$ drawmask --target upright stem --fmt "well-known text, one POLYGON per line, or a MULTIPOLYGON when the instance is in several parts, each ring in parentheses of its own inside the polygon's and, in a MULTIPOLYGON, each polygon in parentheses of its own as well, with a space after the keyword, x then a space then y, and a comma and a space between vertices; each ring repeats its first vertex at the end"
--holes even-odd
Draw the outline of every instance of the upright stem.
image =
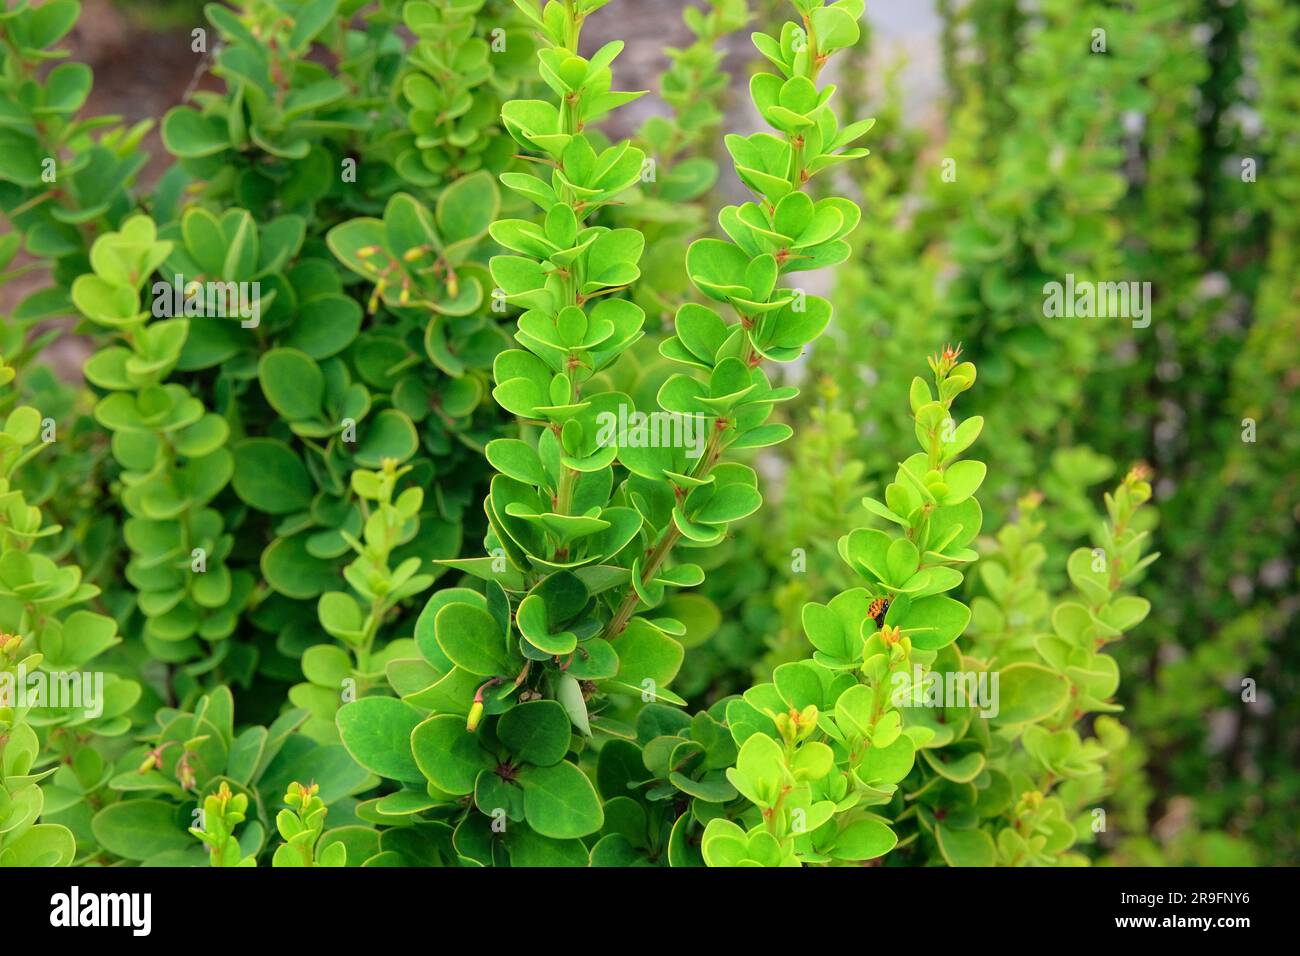
MULTIPOLYGON (((555 513, 567 516, 571 510, 574 491, 579 472, 561 464, 561 472, 553 505, 555 513)), ((562 133, 576 135, 581 127, 580 115, 581 104, 577 93, 570 92, 562 96, 559 106, 562 133)), ((571 0, 565 0, 564 5, 566 16, 566 49, 575 54, 578 50, 582 19, 577 13, 571 0)), ((564 278, 563 284, 566 306, 579 306, 577 276, 571 273, 564 278)), ((577 368, 575 355, 571 352, 566 372, 569 382, 568 404, 576 403, 579 397, 579 389, 574 377, 577 368)), ((583 217, 575 206, 575 198, 567 185, 560 184, 560 199, 572 209, 580 227, 583 217)), ((556 553, 560 558, 566 557, 566 549, 562 548, 556 553)))
MULTIPOLYGON (((652 581, 681 537, 681 533, 672 519, 649 554, 641 572, 641 582, 643 586, 652 581)), ((703 479, 707 477, 720 460, 724 449, 722 437, 728 425, 723 419, 715 419, 715 424, 692 478, 703 479)), ((639 603, 640 598, 636 588, 630 584, 602 636, 607 639, 613 639, 623 631, 639 603)), ((747 368, 761 368, 762 362, 749 334, 750 330, 747 317, 740 315, 740 319, 746 330, 745 346, 741 359, 747 368)), ((802 188, 804 181, 796 173, 792 183, 796 189, 802 188)))

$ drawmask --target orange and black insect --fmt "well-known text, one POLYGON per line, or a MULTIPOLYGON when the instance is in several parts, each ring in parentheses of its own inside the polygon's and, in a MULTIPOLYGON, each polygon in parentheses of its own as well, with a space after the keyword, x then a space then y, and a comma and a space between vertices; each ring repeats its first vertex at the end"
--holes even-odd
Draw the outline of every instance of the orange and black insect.
POLYGON ((878 628, 882 627, 884 619, 892 602, 892 598, 888 597, 876 597, 871 603, 867 611, 867 616, 872 619, 878 628))

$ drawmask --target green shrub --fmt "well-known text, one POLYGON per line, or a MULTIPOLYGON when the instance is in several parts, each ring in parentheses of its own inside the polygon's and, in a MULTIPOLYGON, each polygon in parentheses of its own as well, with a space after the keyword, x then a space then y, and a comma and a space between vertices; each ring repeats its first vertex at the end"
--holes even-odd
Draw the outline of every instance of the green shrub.
POLYGON ((896 65, 876 63, 862 0, 693 0, 682 12, 689 45, 669 51, 654 113, 622 139, 619 109, 644 95, 615 89, 623 42, 585 43, 583 25, 611 0, 242 0, 177 14, 205 81, 159 120, 162 174, 145 178, 150 127, 86 114, 92 72, 62 50, 80 12, 75 0, 0 11, 0 284, 23 283, 0 329, 0 865, 341 866, 1053 865, 1285 861, 1294 856, 1294 698, 1286 638, 1294 629, 1295 295, 1296 15, 1277 0, 1222 7, 1185 0, 942 4, 946 127, 939 135, 910 121, 896 65), (1046 314, 1045 284, 1072 271, 1084 279, 1156 279, 1150 329, 1046 314), (743 116, 723 53, 754 22, 743 116), (48 366, 54 340, 71 333, 89 348, 80 380, 48 366), (1207 712, 1232 728, 1230 743, 1205 746, 1207 712), (31 698, 31 674, 82 699, 31 698))
MULTIPOLYGON (((725 208, 720 220, 735 242, 699 239, 688 250, 685 270, 704 297, 729 304, 740 319, 728 326, 715 310, 692 302, 678 309, 674 335, 660 346, 664 356, 707 375, 674 374, 663 382, 653 412, 701 429, 691 462, 682 441, 649 447, 633 434, 607 434, 606 423, 636 414, 631 396, 589 384, 642 334, 643 311, 616 293, 635 282, 645 238, 634 229, 587 226, 585 222, 640 178, 644 153, 624 141, 597 151, 584 127, 637 95, 611 92, 610 67, 622 44, 608 44, 587 61, 575 53, 583 17, 601 4, 549 5, 535 22, 549 46, 540 53, 543 77, 559 101, 512 101, 503 106, 502 119, 521 146, 548 158, 549 175, 509 174, 502 181, 541 208, 542 222, 505 218, 492 224, 492 238, 514 254, 492 259, 492 275, 509 303, 524 308, 517 340, 528 349, 507 351, 496 359, 494 396, 506 410, 538 428, 535 440, 501 439, 487 445, 487 458, 499 471, 485 505, 490 527, 486 557, 452 563, 486 582, 485 593, 441 591, 425 609, 415 633, 429 676, 400 703, 377 697, 351 702, 338 715, 344 741, 359 762, 377 772, 394 758, 388 746, 409 735, 411 756, 401 758, 402 782, 425 782, 460 855, 486 863, 504 851, 512 861, 585 858, 579 839, 599 832, 607 818, 601 799, 631 800, 605 782, 598 790, 568 754, 580 756, 593 736, 632 737, 627 698, 684 703, 667 688, 683 658, 680 620, 636 613, 664 603, 667 590, 700 583, 699 565, 669 561, 676 545, 706 548, 761 504, 753 470, 722 458, 728 448, 763 447, 788 437, 789 428, 765 425, 771 406, 795 393, 771 388, 760 362, 792 360, 829 319, 829 303, 776 287, 778 275, 843 259, 858 210, 840 199, 811 200, 798 190, 812 175, 862 151, 840 151, 869 128, 865 122, 841 130, 813 82, 828 56, 857 39, 855 19, 840 4, 817 14, 806 47, 792 23, 778 37, 756 35, 756 44, 782 74, 759 74, 752 87, 755 104, 782 135, 727 139, 741 178, 764 203, 725 208)), ((606 833, 590 852, 600 862, 622 862, 655 849, 660 824, 650 822, 639 833, 606 833)), ((612 742, 600 748, 600 765, 628 759, 612 742)))
POLYGON ((58 532, 14 484, 15 474, 49 444, 49 423, 31 406, 18 406, 6 416, 0 435, 0 614, 0 810, 0 866, 69 865, 77 852, 72 831, 52 819, 97 785, 105 769, 105 751, 131 727, 126 715, 140 695, 140 685, 117 675, 87 670, 97 657, 120 641, 114 619, 82 607, 101 593, 75 565, 55 563, 35 547, 42 538, 58 532), (52 690, 66 673, 77 681, 65 687, 78 698, 67 702, 54 698, 52 690), (51 749, 60 762, 52 767, 43 749, 51 749))

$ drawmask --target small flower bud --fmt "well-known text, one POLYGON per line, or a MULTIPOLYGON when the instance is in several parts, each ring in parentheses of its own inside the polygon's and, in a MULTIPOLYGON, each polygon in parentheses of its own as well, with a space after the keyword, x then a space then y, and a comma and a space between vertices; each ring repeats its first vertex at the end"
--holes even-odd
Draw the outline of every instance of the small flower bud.
POLYGON ((9 633, 0 633, 0 656, 16 658, 22 639, 20 636, 9 633))
POLYGON ((798 733, 797 721, 798 713, 792 709, 787 713, 776 714, 773 719, 779 735, 789 746, 796 741, 798 733))
POLYGON ((466 728, 468 732, 473 733, 476 729, 483 715, 484 709, 484 703, 480 700, 475 700, 472 705, 469 712, 466 724, 466 728))

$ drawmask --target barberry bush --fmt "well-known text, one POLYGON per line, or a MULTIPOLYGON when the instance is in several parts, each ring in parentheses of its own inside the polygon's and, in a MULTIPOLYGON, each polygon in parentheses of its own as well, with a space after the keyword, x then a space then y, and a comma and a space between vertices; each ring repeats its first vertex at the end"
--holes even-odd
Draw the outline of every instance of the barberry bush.
POLYGON ((941 4, 942 99, 938 126, 914 122, 899 64, 883 62, 864 0, 692 0, 648 14, 686 39, 664 51, 665 72, 631 82, 634 0, 236 0, 170 9, 195 75, 161 115, 132 124, 92 110, 93 69, 76 61, 78 0, 5 0, 0 28, 0 866, 1054 866, 1138 862, 1294 862, 1297 739, 1294 728, 1296 347, 1297 15, 1278 0, 1239 4, 973 1, 941 4), (1086 317, 1049 308, 1049 288, 1066 280, 1154 286, 1133 315, 1086 317))

